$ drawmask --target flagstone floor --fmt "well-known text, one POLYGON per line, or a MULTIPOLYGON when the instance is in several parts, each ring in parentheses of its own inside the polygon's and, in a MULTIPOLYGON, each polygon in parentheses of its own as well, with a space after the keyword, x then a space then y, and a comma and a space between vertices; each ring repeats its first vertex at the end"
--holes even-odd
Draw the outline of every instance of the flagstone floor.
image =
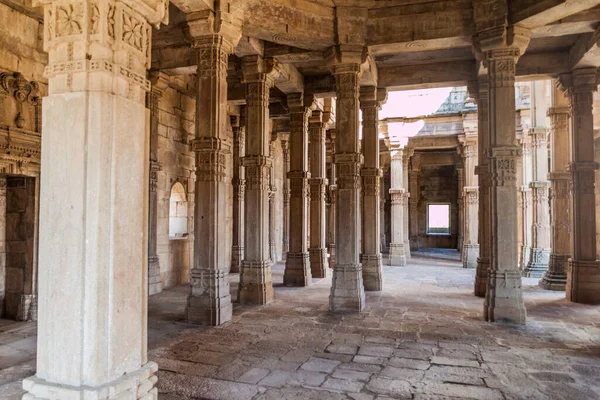
MULTIPOLYGON (((563 293, 540 290, 533 279, 523 279, 528 319, 526 327, 487 323, 481 319, 483 300, 472 295, 473 270, 463 269, 457 261, 413 257, 407 267, 384 266, 384 291, 367 293, 367 310, 360 314, 333 314, 328 312, 328 298, 331 279, 323 279, 306 288, 282 287, 283 263, 273 267, 276 297, 271 304, 261 307, 235 305, 232 322, 220 327, 200 327, 188 324, 183 320, 187 287, 178 287, 149 298, 149 359, 159 363, 158 386, 160 399, 284 400, 289 399, 329 400, 424 399, 600 399, 600 307, 566 303, 563 293)), ((20 379, 34 373, 35 323, 0 323, 0 399, 20 398, 20 379)), ((233 299, 239 276, 230 275, 233 299)))

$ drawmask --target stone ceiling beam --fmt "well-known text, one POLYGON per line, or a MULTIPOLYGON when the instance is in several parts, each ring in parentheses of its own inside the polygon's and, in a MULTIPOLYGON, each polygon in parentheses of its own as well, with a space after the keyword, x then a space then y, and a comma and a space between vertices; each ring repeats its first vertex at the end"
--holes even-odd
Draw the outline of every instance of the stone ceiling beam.
POLYGON ((304 92, 304 77, 293 65, 289 64, 283 64, 279 63, 277 59, 272 59, 274 63, 274 69, 278 71, 279 75, 275 80, 275 86, 284 93, 287 94, 304 92))
POLYGON ((519 1, 511 1, 509 4, 509 23, 512 25, 519 25, 531 29, 549 24, 594 7, 600 5, 600 0, 521 0, 519 1))
POLYGON ((392 67, 380 68, 379 73, 379 87, 384 87, 390 90, 405 90, 437 87, 460 86, 465 86, 471 80, 475 79, 475 61, 458 61, 456 62, 446 62, 431 64, 416 65, 392 67))
POLYGON ((582 34, 571 48, 569 52, 569 66, 571 70, 588 67, 596 67, 600 66, 600 26, 592 33, 582 34))
POLYGON ((234 52, 235 55, 241 58, 251 55, 255 55, 264 56, 264 44, 261 40, 247 36, 243 36, 240 40, 234 52))

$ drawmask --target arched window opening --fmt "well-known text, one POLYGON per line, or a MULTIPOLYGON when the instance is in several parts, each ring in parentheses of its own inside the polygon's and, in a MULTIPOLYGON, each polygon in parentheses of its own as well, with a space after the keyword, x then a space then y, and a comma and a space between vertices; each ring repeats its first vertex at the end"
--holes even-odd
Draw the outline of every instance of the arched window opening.
POLYGON ((170 200, 169 225, 169 239, 179 239, 186 238, 188 234, 187 224, 188 208, 184 186, 180 182, 176 182, 173 186, 171 191, 170 200))

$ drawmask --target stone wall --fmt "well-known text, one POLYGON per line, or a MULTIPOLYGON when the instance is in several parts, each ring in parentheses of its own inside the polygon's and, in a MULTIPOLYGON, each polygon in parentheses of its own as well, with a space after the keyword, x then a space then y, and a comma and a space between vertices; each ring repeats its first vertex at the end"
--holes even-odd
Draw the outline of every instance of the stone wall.
POLYGON ((419 232, 421 248, 457 248, 458 232, 458 185, 455 166, 451 165, 437 166, 422 165, 419 177, 419 185, 420 191, 418 208, 419 228, 419 232), (450 203, 450 235, 428 235, 426 231, 427 229, 427 205, 430 203, 450 203))
POLYGON ((190 142, 195 134, 195 102, 190 82, 182 77, 171 77, 169 86, 159 99, 158 153, 158 160, 161 165, 161 169, 158 174, 157 193, 158 203, 157 218, 157 251, 159 258, 162 284, 163 288, 169 287, 189 282, 189 273, 193 258, 193 232, 195 165, 194 155, 190 147, 190 142), (186 196, 188 208, 188 234, 185 238, 175 239, 169 239, 169 205, 171 190, 175 182, 181 182, 186 190, 186 196))

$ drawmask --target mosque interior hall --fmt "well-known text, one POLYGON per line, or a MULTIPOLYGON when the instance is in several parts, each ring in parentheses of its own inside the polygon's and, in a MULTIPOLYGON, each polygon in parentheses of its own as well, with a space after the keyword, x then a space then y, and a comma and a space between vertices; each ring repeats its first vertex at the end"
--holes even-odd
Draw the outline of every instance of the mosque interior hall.
POLYGON ((0 0, 0 400, 51 400, 598 400, 600 391, 600 0, 0 0))

